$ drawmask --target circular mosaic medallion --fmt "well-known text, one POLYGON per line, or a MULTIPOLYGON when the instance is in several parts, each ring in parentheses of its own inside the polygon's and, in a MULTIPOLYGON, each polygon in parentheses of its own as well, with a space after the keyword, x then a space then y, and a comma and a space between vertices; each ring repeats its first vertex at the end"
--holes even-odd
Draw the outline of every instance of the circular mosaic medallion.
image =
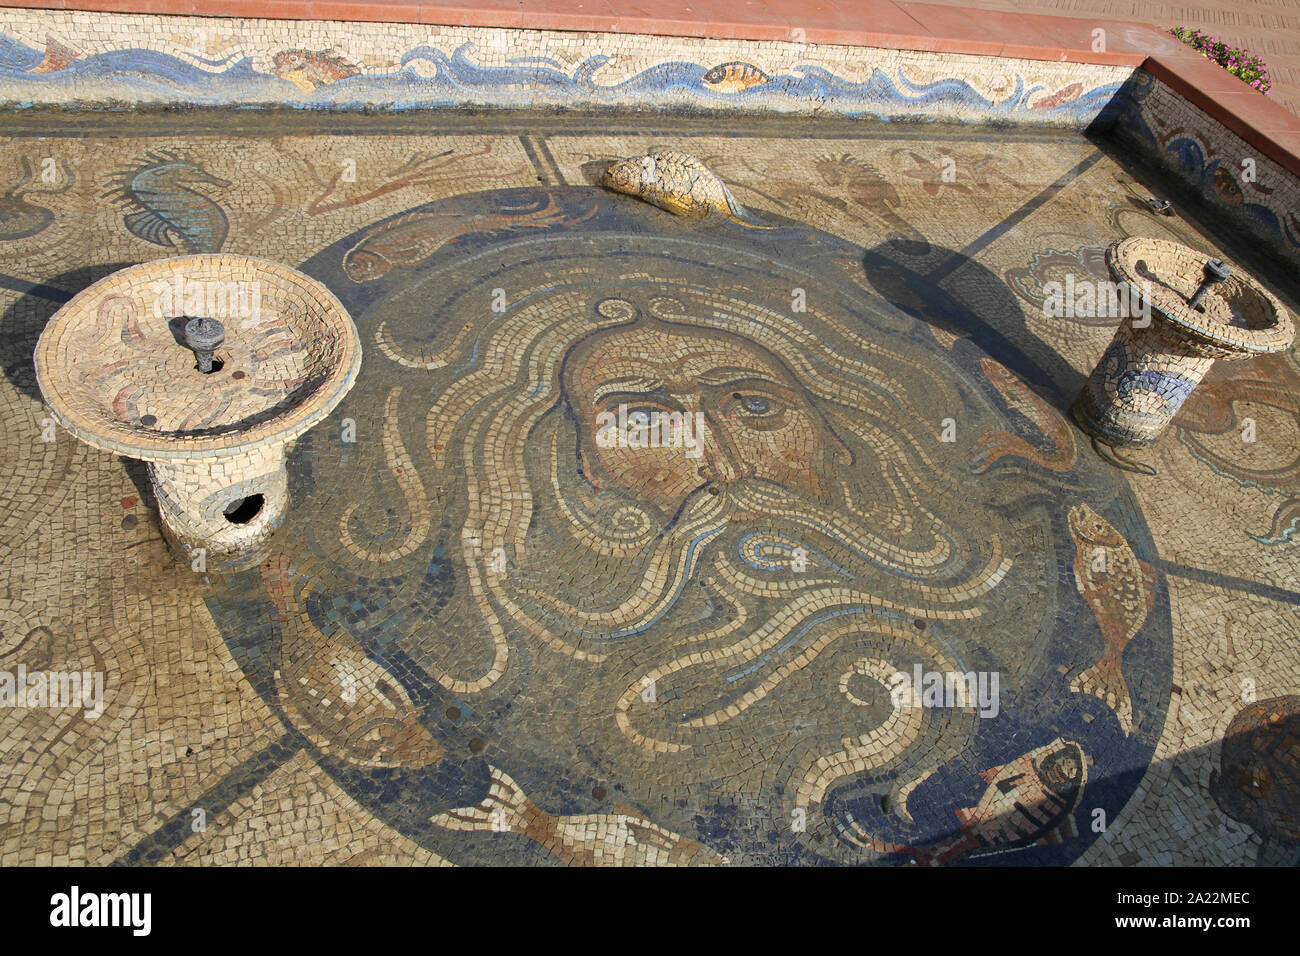
POLYGON ((1169 602, 1144 522, 1123 479, 1096 459, 1057 408, 981 348, 894 308, 867 290, 862 248, 793 222, 762 229, 731 222, 687 222, 628 198, 573 186, 455 196, 374 224, 324 251, 302 268, 329 286, 357 321, 368 355, 356 386, 329 423, 302 439, 289 459, 294 504, 273 558, 210 603, 245 671, 332 775, 385 822, 457 863, 1068 863, 1120 814, 1154 752, 1171 686, 1169 602))

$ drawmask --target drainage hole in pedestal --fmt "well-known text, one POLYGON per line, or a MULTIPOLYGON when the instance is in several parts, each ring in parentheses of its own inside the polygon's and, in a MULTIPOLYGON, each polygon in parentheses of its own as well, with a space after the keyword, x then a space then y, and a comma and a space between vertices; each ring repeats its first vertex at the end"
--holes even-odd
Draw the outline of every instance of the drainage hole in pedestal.
POLYGON ((252 520, 260 511, 264 503, 264 496, 260 494, 255 494, 234 502, 224 510, 224 517, 233 524, 245 524, 252 520))

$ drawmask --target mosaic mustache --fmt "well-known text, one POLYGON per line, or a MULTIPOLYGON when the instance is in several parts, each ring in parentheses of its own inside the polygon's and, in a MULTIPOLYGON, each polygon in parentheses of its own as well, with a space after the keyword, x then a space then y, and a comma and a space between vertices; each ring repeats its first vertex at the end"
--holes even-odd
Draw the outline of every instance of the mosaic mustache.
MULTIPOLYGON (((693 568, 685 570, 672 598, 678 598, 687 577, 704 575, 704 568, 729 580, 736 591, 754 597, 778 597, 795 603, 795 596, 810 589, 841 585, 868 588, 865 580, 873 569, 905 578, 915 577, 906 564, 875 553, 864 526, 852 513, 816 505, 785 489, 763 480, 748 479, 731 486, 716 499, 702 491, 689 503, 678 527, 662 543, 666 551, 688 538, 698 545, 693 568), (805 553, 807 577, 794 582, 769 580, 766 575, 796 565, 799 550, 805 553), (741 526, 738 534, 725 533, 733 525, 741 526), (744 527, 752 521, 754 530, 744 527)), ((1006 578, 1010 563, 995 545, 985 564, 951 589, 954 593, 970 590, 991 591, 1006 578)), ((980 554, 953 555, 930 569, 927 579, 935 583, 980 562, 980 554)), ((947 549, 959 550, 951 533, 935 528, 934 533, 947 549)), ((813 603, 810 615, 796 617, 799 624, 811 622, 823 608, 813 603)), ((749 667, 727 678, 732 682, 753 670, 749 667)), ((881 596, 878 601, 883 607, 893 602, 881 596)))

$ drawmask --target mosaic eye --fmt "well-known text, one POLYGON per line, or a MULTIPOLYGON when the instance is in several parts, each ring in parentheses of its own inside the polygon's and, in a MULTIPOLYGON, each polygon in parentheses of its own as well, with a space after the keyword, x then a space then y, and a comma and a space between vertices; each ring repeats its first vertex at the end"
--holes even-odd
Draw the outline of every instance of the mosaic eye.
POLYGON ((761 395, 738 395, 738 402, 739 408, 744 414, 754 416, 769 416, 780 410, 778 404, 773 400, 761 395))

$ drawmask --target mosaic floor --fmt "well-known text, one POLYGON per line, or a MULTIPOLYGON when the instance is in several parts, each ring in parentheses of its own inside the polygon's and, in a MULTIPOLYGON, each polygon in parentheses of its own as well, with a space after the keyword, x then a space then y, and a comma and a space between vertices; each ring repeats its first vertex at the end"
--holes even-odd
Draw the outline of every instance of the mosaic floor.
MULTIPOLYGON (((1079 135, 834 123, 676 123, 661 129, 607 115, 512 128, 496 120, 272 122, 176 120, 21 126, 0 142, 2 456, 0 671, 101 672, 102 714, 83 707, 0 707, 0 863, 739 864, 1281 864, 1300 856, 1300 368, 1295 353, 1215 369, 1135 475, 1107 465, 1063 414, 1110 339, 1117 319, 1045 317, 1046 284, 1105 278, 1104 247, 1130 234, 1219 249, 1190 223, 1146 208, 1151 188, 1079 135), (355 389, 289 452, 291 511, 257 567, 197 570, 163 542, 143 465, 90 449, 46 422, 31 357, 43 324, 74 292, 123 265, 190 251, 270 256, 325 282, 354 316, 365 354, 355 389), (730 184, 747 217, 686 220, 595 186, 605 162, 669 144, 700 156, 730 184), (649 442, 637 415, 681 414, 649 442)), ((1295 313, 1296 291, 1255 270, 1295 313)))

